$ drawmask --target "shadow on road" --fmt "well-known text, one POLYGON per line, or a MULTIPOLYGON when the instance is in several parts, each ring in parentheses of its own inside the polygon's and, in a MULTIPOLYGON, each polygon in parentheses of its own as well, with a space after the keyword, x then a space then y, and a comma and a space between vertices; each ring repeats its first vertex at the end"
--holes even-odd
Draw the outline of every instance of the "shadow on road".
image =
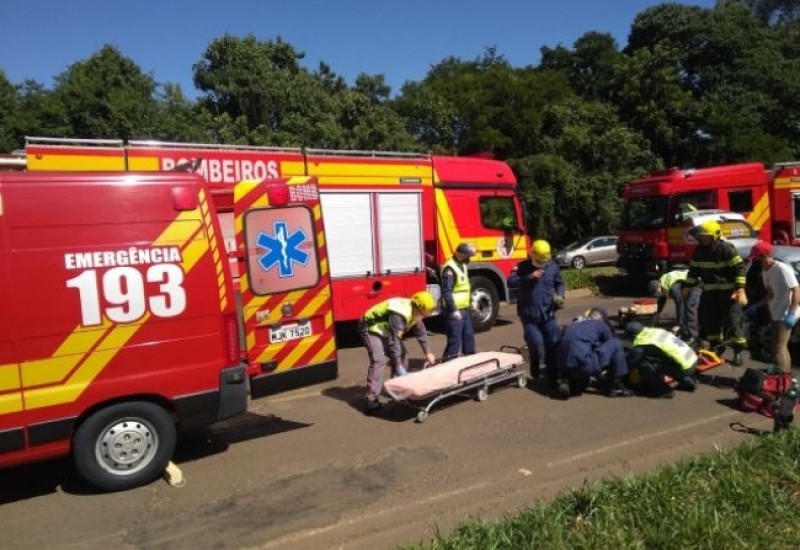
POLYGON ((635 278, 625 275, 618 274, 614 275, 596 275, 594 279, 600 293, 605 296, 626 297, 641 297, 648 296, 647 287, 650 279, 643 277, 639 278, 635 278))
POLYGON ((260 415, 249 411, 241 415, 214 425, 210 429, 198 432, 183 434, 179 440, 173 459, 177 463, 189 462, 226 451, 230 445, 241 442, 273 435, 308 427, 311 425, 288 420, 272 415, 260 415))
MULTIPOLYGON (((232 444, 307 427, 311 425, 286 420, 272 415, 260 415, 247 412, 242 415, 215 425, 206 431, 181 434, 173 458, 175 463, 183 463, 202 458, 225 451, 232 444)), ((64 458, 0 470, 0 504, 4 504, 24 500, 58 492, 76 495, 93 495, 102 493, 82 481, 75 471, 69 458, 64 458)))

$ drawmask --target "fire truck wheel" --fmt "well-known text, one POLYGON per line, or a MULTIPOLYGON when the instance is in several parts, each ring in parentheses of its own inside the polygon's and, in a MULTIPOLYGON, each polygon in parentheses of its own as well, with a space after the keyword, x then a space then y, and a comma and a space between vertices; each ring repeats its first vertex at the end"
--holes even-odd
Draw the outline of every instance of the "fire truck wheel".
POLYGON ((489 330, 494 324, 498 314, 499 306, 499 294, 494 284, 488 278, 480 276, 470 278, 472 297, 472 306, 473 326, 474 332, 480 332, 489 330))
POLYGON ((162 407, 149 402, 135 401, 111 405, 96 412, 85 420, 78 428, 73 438, 72 453, 75 466, 81 476, 92 485, 107 491, 123 490, 147 483, 159 477, 164 471, 173 453, 176 442, 176 427, 171 415, 162 407))

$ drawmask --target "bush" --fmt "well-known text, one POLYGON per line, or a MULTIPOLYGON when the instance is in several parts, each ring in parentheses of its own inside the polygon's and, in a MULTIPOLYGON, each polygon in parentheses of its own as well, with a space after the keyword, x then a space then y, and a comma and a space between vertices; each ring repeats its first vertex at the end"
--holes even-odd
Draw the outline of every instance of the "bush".
POLYGON ((562 272, 562 277, 567 290, 573 290, 583 288, 589 288, 595 291, 597 290, 597 284, 595 280, 594 274, 591 270, 585 269, 564 269, 562 272))

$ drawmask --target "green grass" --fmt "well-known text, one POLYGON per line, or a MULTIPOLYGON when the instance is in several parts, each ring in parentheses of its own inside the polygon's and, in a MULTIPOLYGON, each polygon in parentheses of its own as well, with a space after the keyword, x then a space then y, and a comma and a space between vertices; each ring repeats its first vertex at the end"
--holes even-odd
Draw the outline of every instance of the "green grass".
POLYGON ((432 550, 570 548, 720 548, 800 548, 800 431, 792 431, 761 437, 733 450, 706 454, 648 474, 592 484, 565 493, 548 503, 532 508, 498 522, 478 521, 467 524, 424 545, 405 547, 432 550))
POLYGON ((598 281, 606 278, 618 276, 619 270, 615 267, 593 267, 595 268, 576 269, 568 268, 562 269, 562 276, 565 285, 568 290, 572 290, 582 288, 590 288, 597 292, 598 288, 598 281))

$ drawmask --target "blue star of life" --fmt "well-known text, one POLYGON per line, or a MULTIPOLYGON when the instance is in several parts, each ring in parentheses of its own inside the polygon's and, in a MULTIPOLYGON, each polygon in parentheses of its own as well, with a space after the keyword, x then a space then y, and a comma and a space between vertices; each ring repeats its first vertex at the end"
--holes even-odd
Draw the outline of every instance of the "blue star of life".
POLYGON ((266 249, 266 253, 259 257, 258 264, 267 272, 277 264, 280 278, 290 277, 294 275, 294 263, 304 266, 308 263, 309 254, 299 248, 308 238, 302 229, 298 229, 289 235, 287 223, 283 221, 274 222, 272 235, 261 230, 256 239, 257 246, 266 249))

